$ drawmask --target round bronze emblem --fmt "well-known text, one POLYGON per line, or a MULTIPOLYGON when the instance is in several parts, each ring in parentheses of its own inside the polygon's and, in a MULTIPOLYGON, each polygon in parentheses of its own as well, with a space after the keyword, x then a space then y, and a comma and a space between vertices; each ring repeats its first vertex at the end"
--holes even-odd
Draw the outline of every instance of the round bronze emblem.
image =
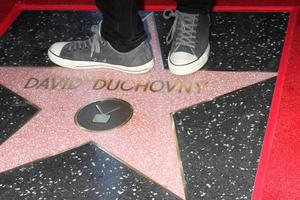
POLYGON ((86 130, 93 131, 104 131, 116 128, 121 126, 128 122, 131 118, 133 114, 133 109, 131 105, 127 102, 123 100, 114 98, 107 99, 102 99, 98 101, 89 104, 85 106, 78 111, 75 116, 75 121, 78 126, 86 130))

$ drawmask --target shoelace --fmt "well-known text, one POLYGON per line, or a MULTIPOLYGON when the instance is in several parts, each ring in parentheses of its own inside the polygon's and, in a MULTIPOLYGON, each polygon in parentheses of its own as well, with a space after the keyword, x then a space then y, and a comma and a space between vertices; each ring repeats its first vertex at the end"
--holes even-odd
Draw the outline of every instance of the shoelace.
POLYGON ((169 19, 173 17, 175 18, 174 22, 166 38, 167 45, 168 44, 170 44, 173 40, 175 34, 177 30, 177 36, 175 39, 175 46, 177 46, 177 48, 182 45, 182 46, 186 46, 192 48, 190 49, 195 49, 196 31, 198 15, 196 14, 185 14, 178 11, 168 10, 163 11, 163 16, 165 19, 169 19), (177 26, 181 26, 178 29, 177 26))
POLYGON ((100 53, 100 46, 99 39, 102 44, 103 42, 100 32, 101 23, 98 25, 93 25, 91 28, 92 33, 93 31, 93 36, 86 40, 82 41, 76 41, 71 44, 68 49, 69 51, 79 49, 86 48, 90 47, 91 49, 91 53, 90 57, 92 57, 94 53, 94 52, 99 53, 100 53))

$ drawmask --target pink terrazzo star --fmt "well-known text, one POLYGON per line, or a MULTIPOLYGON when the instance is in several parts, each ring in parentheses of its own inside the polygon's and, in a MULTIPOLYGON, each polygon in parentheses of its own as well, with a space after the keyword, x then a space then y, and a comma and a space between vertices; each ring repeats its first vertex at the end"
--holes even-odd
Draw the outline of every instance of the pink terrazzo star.
POLYGON ((57 67, 53 68, 17 68, 9 67, 0 69, 1 76, 0 83, 28 100, 40 108, 40 112, 4 143, 0 147, 0 168, 1 172, 38 159, 51 156, 91 141, 97 143, 99 147, 133 168, 174 193, 185 200, 183 180, 181 176, 181 166, 180 159, 177 154, 176 136, 172 128, 172 120, 169 114, 178 110, 216 97, 275 76, 277 73, 231 72, 213 72, 203 71, 187 76, 174 76, 168 71, 162 69, 162 62, 154 25, 153 18, 149 17, 147 22, 152 35, 151 43, 155 57, 155 69, 148 73, 141 75, 132 75, 114 71, 100 69, 96 70, 77 71, 57 67), (98 133, 81 130, 74 122, 74 117, 78 109, 90 103, 106 97, 119 98, 129 102, 134 107, 134 113, 132 119, 122 127, 105 132, 98 133), (148 87, 137 86, 145 83, 148 87), (106 86, 112 81, 110 89, 106 86), (70 85, 76 89, 67 89, 70 85), (117 89, 113 89, 120 81, 117 89), (121 83, 124 83, 122 91, 121 83), (45 81, 49 77, 49 82, 45 81), (27 84, 28 89, 24 89, 27 84))

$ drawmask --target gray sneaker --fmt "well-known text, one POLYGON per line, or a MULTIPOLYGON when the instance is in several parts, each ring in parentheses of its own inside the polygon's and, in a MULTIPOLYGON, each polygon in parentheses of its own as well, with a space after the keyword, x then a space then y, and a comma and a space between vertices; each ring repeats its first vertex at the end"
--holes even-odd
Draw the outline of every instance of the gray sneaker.
POLYGON ((61 42, 55 43, 49 48, 48 53, 50 60, 60 66, 68 68, 79 69, 106 68, 113 69, 129 73, 143 73, 151 70, 154 64, 153 58, 149 44, 145 41, 143 42, 137 47, 129 52, 119 52, 112 47, 108 41, 101 37, 100 30, 100 25, 92 27, 93 36, 87 40, 83 41, 61 42))
POLYGON ((168 57, 168 65, 171 72, 178 75, 184 75, 192 73, 197 71, 205 65, 208 60, 210 49, 209 41, 210 27, 210 21, 209 14, 192 14, 184 13, 179 11, 175 11, 166 10, 164 13, 164 18, 168 19, 172 17, 176 17, 175 18, 173 25, 166 39, 168 44, 172 43, 170 51, 168 57))

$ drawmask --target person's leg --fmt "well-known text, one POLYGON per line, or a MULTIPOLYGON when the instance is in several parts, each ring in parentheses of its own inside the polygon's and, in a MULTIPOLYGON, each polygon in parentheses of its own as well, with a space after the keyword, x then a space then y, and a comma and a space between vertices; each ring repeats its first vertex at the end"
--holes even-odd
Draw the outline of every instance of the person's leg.
POLYGON ((146 34, 144 30, 143 23, 138 15, 135 0, 99 0, 97 2, 103 13, 103 21, 97 26, 93 26, 92 29, 94 35, 87 40, 81 41, 61 42, 55 43, 48 49, 48 55, 51 61, 63 67, 76 69, 107 68, 114 69, 130 73, 143 73, 148 71, 153 67, 154 63, 150 46, 146 40, 146 34))
POLYGON ((213 5, 214 1, 212 0, 178 0, 177 3, 177 10, 181 12, 193 14, 200 13, 207 14, 209 10, 210 10, 213 5))
POLYGON ((165 12, 164 14, 165 18, 175 17, 174 23, 167 38, 167 43, 172 43, 171 49, 169 53, 168 59, 168 63, 170 71, 175 74, 180 75, 184 75, 192 73, 197 71, 205 65, 208 60, 210 49, 209 41, 210 27, 210 23, 209 10, 213 4, 213 0, 178 0, 177 9, 175 12, 165 12))
POLYGON ((102 35, 117 51, 125 52, 129 51, 133 49, 146 40, 147 36, 144 30, 144 27, 138 12, 136 4, 136 0, 96 0, 96 3, 103 15, 103 20, 101 30, 102 35))

